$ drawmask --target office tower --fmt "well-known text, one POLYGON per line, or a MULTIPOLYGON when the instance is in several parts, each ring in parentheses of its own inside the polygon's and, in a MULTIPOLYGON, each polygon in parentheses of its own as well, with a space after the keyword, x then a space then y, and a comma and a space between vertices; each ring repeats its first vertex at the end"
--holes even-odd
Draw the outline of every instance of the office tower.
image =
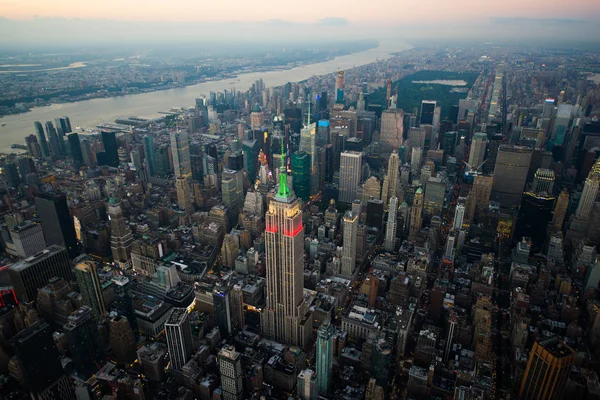
POLYGON ((214 288, 212 293, 215 317, 215 323, 218 328, 222 337, 228 337, 232 332, 232 322, 229 291, 226 287, 218 285, 214 288))
POLYGON ((60 277, 68 281, 72 281, 74 277, 66 250, 58 246, 52 245, 40 253, 13 264, 8 267, 9 277, 14 288, 18 299, 22 302, 32 302, 36 300, 38 289, 47 285, 51 277, 60 277))
POLYGON ((27 150, 30 156, 34 158, 41 159, 42 157, 41 149, 37 139, 35 135, 31 134, 25 138, 27 149, 27 150))
POLYGON ((479 132, 475 133, 472 139, 469 157, 469 164, 475 172, 483 165, 485 158, 487 143, 487 134, 479 132))
POLYGON ((175 187, 176 185, 177 204, 179 209, 188 213, 191 213, 193 210, 190 192, 190 183, 188 179, 182 176, 176 177, 175 187))
POLYGON ((364 182, 363 187, 363 198, 362 200, 364 204, 371 198, 375 199, 380 200, 382 196, 382 187, 381 183, 375 176, 371 176, 364 182))
POLYGON ((67 250, 69 257, 73 258, 79 254, 76 238, 73 220, 70 214, 65 195, 61 194, 44 193, 38 195, 35 199, 35 203, 38 215, 40 219, 45 238, 48 245, 55 245, 64 246, 67 250))
POLYGON ((30 173, 36 173, 36 169, 35 164, 32 158, 23 156, 17 159, 17 164, 20 176, 22 181, 26 183, 27 177, 30 173))
POLYGON ((530 353, 526 369, 522 381, 519 392, 519 398, 524 400, 535 399, 540 399, 556 400, 563 399, 565 386, 570 374, 571 368, 574 362, 574 351, 565 343, 557 337, 550 337, 535 342, 530 353))
POLYGON ((413 177, 417 177, 421 174, 419 174, 421 168, 423 149, 419 147, 413 147, 411 157, 411 173, 413 177))
POLYGON ((143 136, 143 142, 145 157, 148 162, 149 170, 151 176, 154 176, 156 169, 156 163, 155 154, 154 141, 153 136, 149 135, 143 136))
MULTIPOLYGON (((318 168, 317 157, 317 137, 316 132, 317 130, 316 123, 310 123, 310 102, 309 100, 308 117, 307 125, 301 130, 300 144, 299 151, 308 154, 310 162, 309 169, 309 191, 316 192, 318 188, 318 182, 316 181, 318 168)), ((302 197, 299 192, 295 189, 298 196, 302 197)), ((293 166, 291 170, 294 170, 293 166)), ((295 186, 295 179, 294 184, 295 186)))
POLYGON ((396 239, 396 226, 397 222, 396 220, 397 216, 398 204, 398 198, 394 196, 390 198, 388 218, 387 222, 385 240, 384 249, 387 251, 393 251, 395 247, 396 239))
POLYGON ((340 70, 341 71, 338 71, 335 88, 335 103, 338 104, 343 104, 344 102, 344 71, 340 70))
POLYGON ((113 261, 123 266, 128 266, 130 262, 130 255, 133 242, 133 236, 124 216, 119 201, 113 197, 109 200, 108 207, 108 217, 110 222, 111 232, 110 243, 111 241, 111 250, 113 261))
POLYGON ((397 150, 403 143, 404 111, 400 109, 389 109, 382 112, 381 119, 380 142, 387 145, 383 152, 396 152, 397 150))
POLYGON ((301 370, 297 377, 297 395, 300 400, 316 400, 318 397, 317 374, 309 368, 301 370))
POLYGON ((269 208, 266 214, 265 246, 266 250, 266 274, 267 288, 266 307, 261 314, 261 330, 264 336, 291 345, 304 346, 308 337, 308 330, 312 330, 312 321, 309 329, 301 324, 308 322, 304 319, 306 310, 303 295, 304 267, 304 232, 302 222, 302 210, 300 204, 293 191, 288 188, 286 167, 281 166, 279 176, 279 186, 275 195, 269 203, 269 208))
POLYGON ((597 198, 600 185, 600 159, 599 157, 592 167, 584 184, 584 186, 575 216, 579 219, 587 219, 590 217, 592 209, 597 198))
POLYGON ((11 187, 17 188, 21 182, 18 172, 17 166, 12 162, 7 162, 3 167, 2 173, 5 177, 6 184, 11 187))
POLYGON ((422 188, 419 187, 416 192, 413 200, 413 204, 411 208, 411 215, 409 233, 409 241, 415 241, 421 229, 422 225, 422 219, 423 199, 424 197, 422 188))
MULTIPOLYGON (((31 398, 37 399, 41 399, 46 397, 37 397, 42 393, 50 386, 63 376, 63 369, 60 360, 60 355, 56 347, 52 334, 53 331, 47 322, 41 320, 20 332, 10 340, 10 344, 16 355, 20 364, 26 391, 27 389, 31 394, 31 398)), ((62 398, 60 396, 47 398, 62 398)))
POLYGON ((549 169, 538 168, 535 173, 532 188, 532 192, 539 195, 544 193, 551 195, 553 194, 553 190, 555 178, 555 172, 549 169))
POLYGON ((27 258, 42 251, 47 247, 41 225, 30 221, 26 221, 17 225, 10 229, 9 233, 15 249, 16 255, 22 258, 27 258))
POLYGON ((444 257, 450 260, 453 260, 455 255, 456 243, 456 237, 454 232, 450 232, 448 235, 445 248, 444 257))
POLYGON ((223 400, 243 400, 244 398, 243 376, 242 367, 242 355, 236 351, 234 347, 230 345, 226 345, 218 353, 217 358, 219 367, 223 400))
POLYGON ((465 205, 460 203, 456 205, 453 223, 453 229, 462 229, 463 222, 465 214, 465 205))
POLYGON ((223 204, 228 208, 229 221, 232 226, 237 224, 239 213, 244 205, 243 179, 243 175, 242 171, 236 171, 227 169, 223 171, 221 185, 223 204))
POLYGON ((105 315, 107 311, 105 306, 101 283, 100 282, 95 262, 91 260, 86 260, 77 264, 74 269, 75 277, 81 294, 83 298, 83 303, 91 309, 94 317, 98 321, 105 315))
POLYGON ((117 168, 119 164, 118 149, 118 145, 115 132, 102 131, 101 134, 102 141, 104 148, 103 163, 101 164, 99 159, 99 164, 106 165, 117 168))
POLYGON ((339 197, 339 201, 346 203, 352 203, 356 198, 356 193, 361 180, 362 170, 362 153, 351 151, 345 151, 341 153, 340 170, 339 197))
POLYGON ((388 162, 388 169, 387 174, 384 179, 383 190, 381 198, 387 206, 389 201, 393 197, 398 195, 398 184, 400 163, 400 159, 397 153, 393 152, 390 156, 388 162))
POLYGON ((71 127, 70 121, 68 117, 62 117, 60 118, 56 118, 55 121, 57 128, 61 134, 61 136, 64 136, 72 132, 71 127))
POLYGON ((48 143, 41 123, 39 121, 35 121, 34 124, 35 129, 40 148, 43 157, 49 157, 50 155, 48 143))
POLYGON ((332 373, 333 351, 334 344, 333 341, 333 337, 335 333, 335 329, 329 320, 325 320, 319 328, 317 334, 317 349, 316 366, 318 390, 319 395, 324 396, 328 396, 330 392, 332 381, 332 373))
POLYGON ((87 372, 96 371, 104 356, 103 346, 98 329, 97 324, 93 317, 91 308, 83 306, 69 316, 69 322, 63 328, 69 344, 70 354, 76 369, 83 372, 87 372))
POLYGON ((174 308, 171 312, 165 323, 165 331, 171 362, 172 369, 179 370, 187 363, 192 354, 192 336, 191 327, 187 311, 185 308, 174 308))
POLYGON ((520 146, 502 145, 499 148, 496 160, 492 190, 492 194, 493 198, 504 206, 509 207, 515 207, 519 204, 525 185, 533 151, 529 148, 520 146))
POLYGON ((235 268, 235 263, 239 254, 239 248, 238 241, 240 240, 235 237, 237 235, 229 234, 225 234, 222 245, 221 250, 221 257, 223 265, 231 268, 235 268))
POLYGON ((131 363, 136 357, 136 343, 134 334, 127 318, 123 316, 117 316, 111 319, 109 327, 109 338, 112 354, 117 361, 124 363, 131 363))
POLYGON ((330 124, 329 120, 319 120, 317 124, 317 146, 321 147, 326 145, 329 144, 329 130, 330 124))
POLYGON ((84 164, 83 155, 79 138, 78 133, 70 133, 68 136, 68 140, 71 152, 71 160, 73 164, 73 170, 78 171, 84 164))
POLYGON ((51 121, 47 121, 45 125, 46 127, 46 132, 48 136, 49 145, 50 151, 53 157, 56 158, 60 157, 62 154, 62 148, 59 142, 63 139, 59 137, 57 132, 51 121))
POLYGON ((358 227, 358 214, 352 211, 347 211, 344 216, 343 221, 343 243, 341 265, 341 275, 346 278, 353 280, 352 278, 354 274, 356 258, 357 229, 358 227))
POLYGON ((479 175, 475 175, 473 185, 471 190, 475 197, 476 211, 480 214, 484 212, 488 207, 492 190, 493 184, 493 177, 489 176, 479 175))
POLYGON ((421 104, 420 119, 419 125, 433 125, 433 122, 436 105, 436 101, 423 100, 421 104))
POLYGON ((306 201, 309 199, 311 192, 311 175, 310 156, 304 152, 299 153, 293 153, 291 156, 291 165, 294 191, 298 197, 306 201))
POLYGON ((444 161, 449 157, 453 157, 455 153, 455 148, 456 148, 458 132, 454 131, 444 132, 443 141, 443 147, 444 161))
POLYGON ((249 178, 252 183, 256 179, 258 159, 259 154, 260 150, 260 142, 257 140, 246 140, 242 142, 243 153, 244 169, 246 169, 249 178))
POLYGON ((557 232, 562 231, 563 224, 564 222, 569 204, 569 192, 565 187, 561 192, 557 200, 555 207, 550 229, 551 232, 557 232))
POLYGON ((184 131, 185 132, 170 132, 170 140, 174 172, 176 177, 182 176, 187 178, 191 178, 191 171, 190 152, 188 138, 188 133, 184 131))

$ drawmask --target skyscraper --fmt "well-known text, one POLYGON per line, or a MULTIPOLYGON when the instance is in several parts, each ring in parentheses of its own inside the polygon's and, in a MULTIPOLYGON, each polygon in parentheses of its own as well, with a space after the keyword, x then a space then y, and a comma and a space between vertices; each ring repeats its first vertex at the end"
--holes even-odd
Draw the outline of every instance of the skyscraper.
POLYGON ((555 178, 555 174, 553 170, 541 168, 538 168, 535 173, 532 188, 532 192, 539 195, 544 193, 551 195, 553 194, 553 190, 555 178))
POLYGON ((148 162, 149 171, 151 176, 154 176, 156 169, 155 151, 154 144, 153 136, 147 135, 143 137, 143 142, 145 157, 148 162))
POLYGON ((520 202, 527 178, 532 155, 532 151, 530 148, 521 146, 501 145, 499 148, 496 160, 492 190, 492 194, 493 198, 504 206, 509 207, 516 207, 520 202))
POLYGON ((341 153, 340 170, 339 195, 339 201, 351 204, 356 198, 356 192, 361 181, 362 169, 362 153, 354 151, 345 151, 341 153))
POLYGON ((347 211, 344 216, 343 221, 343 241, 344 241, 342 250, 341 271, 341 275, 348 279, 354 280, 353 279, 355 269, 356 257, 357 229, 358 227, 358 213, 351 211, 347 211))
POLYGON ((109 327, 109 338, 111 347, 111 351, 116 360, 125 363, 130 363, 136 358, 136 343, 134 334, 127 318, 120 315, 111 319, 109 327))
POLYGON ((176 177, 182 176, 186 178, 191 178, 191 170, 190 153, 188 137, 188 133, 184 131, 182 132, 171 132, 170 137, 173 165, 176 177))
POLYGON ((565 187, 561 192, 557 200, 554 210, 554 212, 550 228, 551 232, 557 232, 562 231, 563 226, 569 203, 569 192, 565 187))
POLYGON ((541 399, 554 400, 563 399, 565 387, 570 374, 571 368, 574 362, 574 351, 565 343, 557 337, 550 337, 535 342, 530 353, 526 369, 524 374, 519 393, 519 398, 525 400, 541 399))
POLYGON ((474 176, 473 188, 471 189, 475 197, 475 201, 476 207, 477 212, 481 214, 488 208, 492 189, 493 185, 493 177, 489 176, 479 175, 474 176))
POLYGON ((217 358, 219 367, 221 382, 221 388, 223 392, 223 400, 244 400, 243 381, 243 376, 241 360, 242 360, 242 355, 236 351, 234 347, 230 345, 225 345, 219 352, 217 358))
POLYGON ((39 121, 35 121, 34 124, 35 129, 37 137, 43 157, 49 157, 50 153, 48 144, 42 125, 39 121))
POLYGON ((420 120, 419 125, 433 125, 434 116, 436 105, 436 101, 423 100, 421 104, 420 120))
POLYGON ((123 214, 119 201, 113 197, 109 200, 108 207, 108 213, 111 229, 111 251, 114 262, 124 266, 128 266, 130 262, 130 254, 133 241, 133 236, 123 214))
POLYGON ((344 71, 340 70, 337 75, 335 89, 335 103, 338 104, 343 104, 344 102, 344 71))
POLYGON ((390 198, 390 202, 386 231, 384 249, 387 251, 393 251, 395 247, 396 239, 397 209, 398 211, 398 197, 394 196, 390 198))
POLYGON ((228 208, 229 221, 232 226, 237 224, 239 214, 244 204, 243 177, 242 171, 236 171, 227 169, 222 172, 222 180, 221 184, 223 203, 228 208))
POLYGON ((388 146, 384 150, 384 152, 397 152, 398 148, 403 144, 404 111, 400 109, 389 109, 382 112, 381 119, 380 142, 388 146))
POLYGON ((73 220, 70 214, 65 195, 63 194, 41 193, 35 199, 35 203, 46 241, 48 245, 57 245, 65 247, 69 256, 73 258, 79 254, 73 220))
POLYGON ((79 287, 79 291, 82 295, 84 304, 91 309, 95 319, 98 321, 106 314, 106 310, 102 288, 100 283, 96 265, 94 261, 90 260, 85 260, 75 265, 74 272, 77 283, 79 287))
POLYGON ((479 169, 485 160, 485 156, 487 144, 487 134, 479 132, 475 133, 472 139, 469 157, 469 165, 475 170, 479 169))
POLYGON ((421 229, 422 225, 422 218, 423 202, 424 196, 422 188, 419 187, 416 192, 413 200, 413 204, 411 208, 411 215, 409 233, 409 241, 414 241, 419 233, 421 229))
POLYGON ((387 206, 390 199, 398 194, 398 190, 397 188, 399 175, 400 159, 398 154, 394 151, 390 156, 388 163, 388 167, 387 174, 384 179, 383 190, 382 195, 382 199, 387 206))
POLYGON ((329 394, 332 382, 333 343, 333 336, 336 330, 329 320, 325 320, 319 328, 317 334, 317 349, 316 366, 318 390, 320 396, 328 396, 329 394))
MULTIPOLYGON (((119 164, 118 149, 118 145, 115 132, 102 131, 101 136, 104 149, 104 159, 102 160, 104 164, 113 167, 117 168, 119 164)), ((98 160, 100 165, 100 160, 98 160)))
POLYGON ((84 164, 83 155, 79 138, 78 133, 69 133, 68 136, 68 140, 71 152, 71 158, 73 165, 73 170, 78 171, 84 164))
POLYGON ((229 290, 223 286, 216 286, 213 291, 212 295, 215 315, 215 323, 219 330, 222 337, 228 337, 232 332, 232 315, 229 294, 229 290))
POLYGON ((600 183, 600 159, 599 157, 592 167, 584 184, 584 186, 575 216, 579 219, 585 219, 589 218, 598 194, 600 183))
POLYGON ((548 225, 552 219, 552 213, 555 197, 547 195, 538 195, 532 192, 527 192, 523 194, 523 199, 520 207, 514 235, 515 240, 521 240, 522 236, 531 238, 531 247, 533 252, 536 253, 544 246, 548 232, 548 225))
POLYGON ((97 370, 97 366, 101 361, 104 355, 103 346, 98 329, 97 324, 92 315, 92 311, 88 306, 83 306, 69 316, 69 322, 63 328, 68 341, 72 360, 77 370, 88 373, 97 370))
POLYGON ((46 248, 46 244, 41 225, 28 221, 23 222, 23 223, 16 225, 9 231, 11 239, 13 242, 16 254, 17 255, 22 258, 27 258, 42 251, 46 248))
POLYGON ((311 175, 310 156, 304 152, 294 153, 291 156, 291 165, 294 191, 298 197, 306 201, 309 199, 311 192, 311 187, 310 183, 311 179, 311 175))
POLYGON ((45 127, 46 125, 46 130, 48 137, 50 150, 54 158, 59 158, 62 154, 62 147, 60 143, 63 139, 59 137, 57 132, 51 121, 47 121, 45 127))
POLYGON ((167 343, 171 361, 171 365, 174 370, 180 370, 188 361, 192 354, 192 336, 191 327, 187 311, 185 308, 174 308, 165 323, 165 328, 167 343))
POLYGON ((188 213, 192 212, 193 210, 190 192, 190 183, 188 179, 182 176, 178 176, 176 179, 175 187, 176 185, 177 204, 179 209, 184 211, 188 213))
POLYGON ((304 233, 302 221, 302 211, 300 204, 293 191, 287 187, 287 170, 283 165, 280 169, 278 190, 270 202, 266 217, 265 245, 266 251, 266 278, 267 284, 266 307, 261 314, 261 332, 267 337, 291 345, 304 346, 312 328, 312 323, 305 318, 306 308, 303 295, 304 247, 304 233))
POLYGON ((459 203, 456 205, 453 223, 453 229, 461 229, 462 227, 465 215, 465 207, 464 203, 459 203))

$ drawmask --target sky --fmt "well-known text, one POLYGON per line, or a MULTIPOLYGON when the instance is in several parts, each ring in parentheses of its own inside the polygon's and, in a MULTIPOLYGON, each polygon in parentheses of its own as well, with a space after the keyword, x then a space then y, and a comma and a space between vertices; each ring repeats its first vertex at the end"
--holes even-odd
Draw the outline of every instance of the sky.
POLYGON ((213 41, 238 40, 303 40, 316 38, 351 39, 473 38, 484 41, 499 39, 519 39, 523 37, 553 39, 599 40, 600 0, 503 0, 499 1, 477 0, 326 0, 287 1, 283 0, 7 0, 0 0, 0 45, 27 43, 81 43, 134 41, 209 40, 213 41))

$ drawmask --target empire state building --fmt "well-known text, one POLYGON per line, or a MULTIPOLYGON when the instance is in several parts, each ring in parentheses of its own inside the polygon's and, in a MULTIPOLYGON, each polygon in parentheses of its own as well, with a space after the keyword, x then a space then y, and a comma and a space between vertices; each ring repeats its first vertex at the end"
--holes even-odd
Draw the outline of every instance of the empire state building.
POLYGON ((270 202, 266 216, 266 230, 265 234, 266 254, 266 271, 267 291, 266 306, 261 315, 261 333, 268 338, 290 345, 304 347, 312 335, 311 315, 307 313, 303 292, 304 246, 304 236, 301 204, 287 184, 287 174, 286 169, 283 165, 280 169, 278 192, 270 202))

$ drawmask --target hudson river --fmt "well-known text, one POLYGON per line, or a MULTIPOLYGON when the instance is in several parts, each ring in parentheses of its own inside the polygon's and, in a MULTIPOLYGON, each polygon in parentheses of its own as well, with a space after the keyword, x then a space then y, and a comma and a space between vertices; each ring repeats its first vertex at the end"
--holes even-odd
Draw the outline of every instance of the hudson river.
POLYGON ((24 144, 24 138, 34 132, 34 121, 54 121, 56 117, 66 116, 70 118, 72 126, 93 127, 101 123, 114 123, 115 119, 135 116, 150 118, 159 116, 159 111, 167 111, 174 107, 192 107, 196 98, 206 95, 211 91, 236 90, 247 91, 257 79, 262 78, 266 87, 283 85, 288 82, 298 82, 316 75, 322 75, 334 72, 338 69, 348 69, 391 57, 391 53, 409 49, 411 46, 405 43, 383 44, 376 48, 361 52, 338 57, 329 61, 301 66, 286 70, 240 74, 235 78, 208 82, 185 87, 132 95, 86 100, 70 103, 54 104, 49 106, 34 108, 29 112, 22 114, 10 115, 0 118, 0 152, 12 152, 10 145, 15 143, 24 144))

